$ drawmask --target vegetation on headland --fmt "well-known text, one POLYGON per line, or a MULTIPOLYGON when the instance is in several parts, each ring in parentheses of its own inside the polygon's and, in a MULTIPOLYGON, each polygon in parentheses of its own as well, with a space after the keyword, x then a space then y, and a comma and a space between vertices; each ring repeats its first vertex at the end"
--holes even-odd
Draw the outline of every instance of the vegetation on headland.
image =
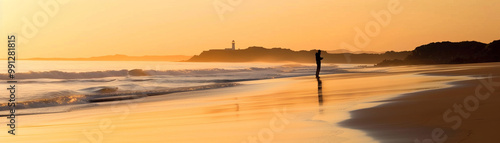
MULTIPOLYGON (((315 63, 314 55, 318 50, 300 51, 294 51, 289 49, 277 48, 268 49, 263 47, 258 47, 254 46, 246 49, 238 50, 231 50, 215 49, 207 51, 203 51, 200 55, 196 55, 191 58, 186 62, 288 62, 311 63, 315 63)), ((356 54, 346 53, 328 53, 323 51, 322 56, 325 59, 321 62, 328 63, 358 63, 373 64, 378 63, 386 59, 403 59, 411 53, 409 51, 397 52, 391 51, 383 53, 360 53, 356 54)))
POLYGON ((403 59, 387 59, 377 64, 376 66, 388 66, 409 65, 432 64, 459 64, 472 63, 495 62, 500 62, 500 40, 496 40, 488 44, 483 43, 474 41, 452 42, 447 41, 445 42, 438 42, 432 43, 425 45, 420 46, 413 50, 410 55, 403 59))

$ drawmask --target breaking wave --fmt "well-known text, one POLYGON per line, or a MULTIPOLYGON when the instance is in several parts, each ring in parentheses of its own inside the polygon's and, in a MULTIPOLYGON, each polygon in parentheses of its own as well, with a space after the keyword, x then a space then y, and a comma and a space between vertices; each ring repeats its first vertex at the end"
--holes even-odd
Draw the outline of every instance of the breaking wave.
MULTIPOLYGON (((191 69, 167 70, 155 70, 133 69, 76 72, 55 70, 51 71, 24 72, 15 74, 20 89, 30 89, 28 90, 19 90, 19 99, 16 103, 16 108, 31 113, 46 113, 48 110, 72 108, 74 106, 64 106, 64 105, 87 106, 93 106, 103 102, 135 99, 158 95, 163 95, 172 93, 183 92, 229 87, 238 85, 240 81, 256 80, 300 76, 314 75, 316 69, 316 65, 289 64, 280 66, 270 67, 235 66, 229 68, 191 69)), ((334 65, 324 65, 321 72, 325 74, 341 73, 346 72, 348 68, 340 68, 334 65)), ((0 113, 6 112, 9 108, 4 97, 0 97, 0 113)), ((0 73, 0 80, 8 80, 7 73, 0 73)))
MULTIPOLYGON (((303 70, 312 71, 312 66, 306 66, 290 64, 281 66, 264 68, 259 68, 255 67, 240 69, 221 69, 217 68, 209 69, 197 69, 175 70, 144 70, 140 69, 126 70, 125 69, 121 70, 94 71, 88 72, 76 72, 54 71, 48 71, 36 72, 32 71, 23 73, 16 73, 16 79, 67 79, 69 82, 72 79, 87 79, 86 82, 93 82, 95 78, 118 77, 144 76, 165 75, 198 75, 221 74, 227 73, 246 72, 263 72, 272 74, 273 73, 289 73, 294 72, 298 70, 303 70)), ((8 80, 8 73, 0 73, 0 80, 8 80)), ((331 68, 335 68, 335 66, 328 66, 331 68)), ((97 82, 102 82, 102 80, 97 80, 97 82)))
MULTIPOLYGON (((167 94, 182 92, 194 91, 227 87, 230 87, 238 85, 237 83, 218 83, 214 84, 199 86, 190 87, 168 88, 155 90, 135 91, 127 91, 117 92, 116 87, 96 87, 84 89, 94 92, 89 94, 82 94, 78 92, 70 91, 50 92, 45 94, 43 98, 30 100, 26 101, 16 102, 16 109, 40 108, 45 107, 57 106, 64 105, 70 105, 90 103, 114 101, 134 99, 150 96, 162 95, 167 94)), ((7 103, 2 103, 4 104, 0 104, 0 111, 8 110, 10 109, 7 103)))

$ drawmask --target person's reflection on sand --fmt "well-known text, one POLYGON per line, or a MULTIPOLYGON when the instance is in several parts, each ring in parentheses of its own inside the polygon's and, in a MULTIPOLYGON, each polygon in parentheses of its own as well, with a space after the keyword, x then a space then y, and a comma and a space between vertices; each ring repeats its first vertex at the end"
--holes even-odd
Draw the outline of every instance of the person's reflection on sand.
POLYGON ((323 107, 322 109, 323 104, 323 100, 322 87, 322 81, 319 79, 321 78, 317 78, 318 86, 318 101, 320 110, 319 110, 321 114, 323 111, 323 107))

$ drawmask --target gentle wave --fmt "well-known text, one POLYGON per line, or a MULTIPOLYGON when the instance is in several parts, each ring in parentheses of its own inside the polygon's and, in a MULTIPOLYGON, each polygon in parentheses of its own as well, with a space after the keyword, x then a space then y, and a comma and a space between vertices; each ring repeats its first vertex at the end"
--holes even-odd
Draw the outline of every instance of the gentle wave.
MULTIPOLYGON (((102 102, 112 101, 125 100, 140 98, 150 96, 162 95, 181 92, 195 91, 202 90, 220 88, 226 87, 230 87, 238 85, 237 83, 215 83, 217 84, 204 85, 202 86, 184 87, 165 89, 154 90, 140 91, 129 91, 117 92, 117 87, 97 87, 85 89, 94 92, 93 94, 83 94, 76 92, 72 91, 68 91, 52 92, 46 94, 44 98, 25 101, 17 102, 16 105, 16 109, 38 108, 65 105, 83 104, 87 103, 102 102)), ((8 103, 0 104, 0 111, 9 110, 8 103)))
MULTIPOLYGON (((67 79, 70 81, 69 79, 88 79, 85 81, 92 82, 102 82, 102 80, 87 80, 97 78, 116 77, 142 76, 163 75, 196 75, 219 74, 241 72, 267 71, 271 71, 288 73, 297 70, 297 68, 306 67, 311 67, 309 66, 295 65, 291 64, 281 66, 264 68, 260 68, 254 67, 242 69, 221 69, 217 68, 209 69, 197 69, 175 70, 144 70, 140 69, 126 70, 111 70, 103 71, 81 72, 76 72, 54 71, 47 71, 37 72, 33 71, 24 73, 16 73, 16 79, 67 79)), ((8 80, 8 73, 0 73, 0 80, 8 80)), ((25 82, 30 82, 29 80, 25 82)))
MULTIPOLYGON (((181 92, 227 87, 237 85, 237 82, 255 80, 302 76, 314 75, 316 69, 316 65, 310 65, 290 64, 280 66, 259 68, 257 67, 240 67, 234 66, 233 68, 223 69, 218 68, 204 69, 166 70, 145 70, 139 69, 80 72, 50 71, 36 72, 16 73, 16 78, 20 88, 31 90, 20 90, 20 94, 23 98, 17 102, 16 109, 31 110, 37 110, 32 113, 44 112, 44 107, 50 108, 63 105, 79 106, 88 105, 95 105, 92 103, 135 99, 150 96, 181 92)), ((321 73, 328 74, 350 72, 346 70, 348 68, 340 68, 334 65, 324 65, 321 73)), ((6 103, 0 101, 0 111, 5 112, 8 108, 6 103)), ((5 74, 0 74, 0 80, 7 80, 5 74)))

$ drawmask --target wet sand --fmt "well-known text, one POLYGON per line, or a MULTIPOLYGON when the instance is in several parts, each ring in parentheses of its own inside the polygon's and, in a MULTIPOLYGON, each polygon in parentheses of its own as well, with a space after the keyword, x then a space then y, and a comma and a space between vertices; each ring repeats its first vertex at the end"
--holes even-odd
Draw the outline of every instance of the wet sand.
POLYGON ((469 76, 474 78, 467 80, 454 82, 450 83, 451 87, 406 94, 383 101, 388 103, 371 108, 358 110, 351 112, 353 118, 342 122, 341 124, 346 127, 363 130, 373 137, 382 142, 395 143, 415 143, 427 141, 428 142, 472 143, 483 142, 498 142, 500 138, 497 134, 497 131, 500 127, 500 116, 498 112, 500 108, 500 99, 499 94, 500 80, 499 76, 500 72, 500 63, 485 63, 481 64, 447 65, 436 66, 437 69, 446 69, 438 71, 423 69, 417 66, 414 70, 418 71, 423 70, 422 74, 434 76, 469 76), (461 111, 455 112, 455 105, 457 105, 461 111), (491 79, 483 79, 491 76, 491 79), (452 112, 445 114, 449 110, 452 112))
MULTIPOLYGON (((430 136, 433 128, 442 127, 449 136, 448 141, 476 141, 483 137, 494 137, 492 132, 483 126, 495 128, 494 122, 499 120, 493 112, 499 104, 493 104, 497 99, 492 96, 488 100, 482 101, 480 107, 465 120, 457 131, 449 131, 449 125, 443 123, 441 114, 455 102, 463 101, 464 97, 474 93, 474 86, 480 83, 472 76, 479 75, 479 72, 498 72, 499 63, 483 64, 432 66, 417 66, 361 69, 358 73, 347 73, 328 75, 323 75, 320 82, 312 76, 242 82, 239 86, 217 89, 180 93, 107 103, 97 103, 98 106, 62 113, 18 116, 17 136, 9 135, 5 126, 5 134, 0 134, 0 142, 45 142, 49 143, 60 142, 118 142, 122 143, 143 142, 221 142, 225 143, 280 142, 317 142, 322 143, 351 142, 411 142, 415 139, 430 136), (382 72, 364 72, 369 70, 379 70, 382 72), (467 135, 466 139, 461 137, 467 135)), ((6 120, 0 120, 0 124, 6 124, 6 120)))

